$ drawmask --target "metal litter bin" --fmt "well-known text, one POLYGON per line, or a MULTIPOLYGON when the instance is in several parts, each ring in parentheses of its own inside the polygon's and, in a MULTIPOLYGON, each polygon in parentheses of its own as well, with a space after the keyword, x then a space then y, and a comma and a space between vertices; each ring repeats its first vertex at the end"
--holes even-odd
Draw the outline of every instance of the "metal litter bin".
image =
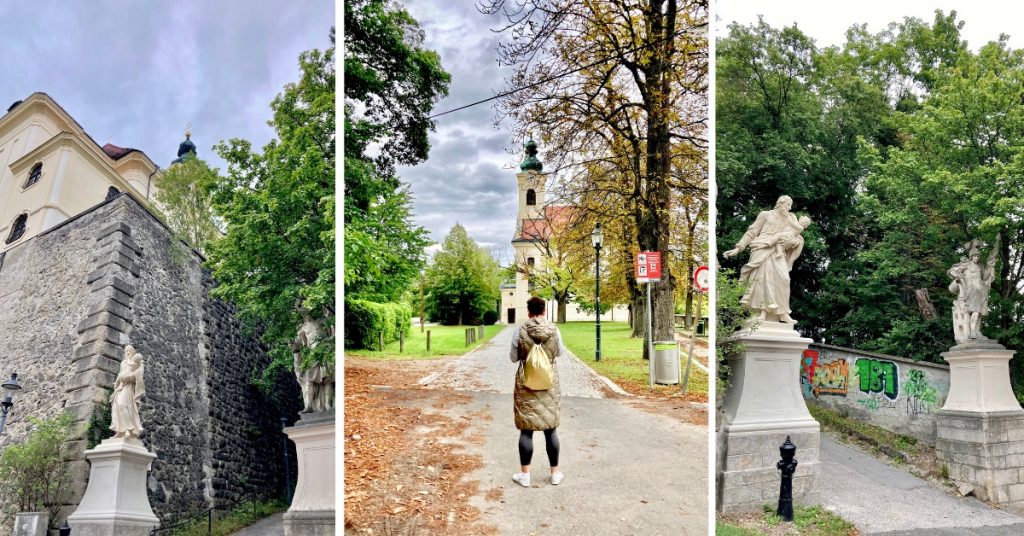
POLYGON ((655 382, 664 385, 674 385, 679 384, 680 380, 679 353, 678 345, 676 341, 654 341, 654 354, 655 382))

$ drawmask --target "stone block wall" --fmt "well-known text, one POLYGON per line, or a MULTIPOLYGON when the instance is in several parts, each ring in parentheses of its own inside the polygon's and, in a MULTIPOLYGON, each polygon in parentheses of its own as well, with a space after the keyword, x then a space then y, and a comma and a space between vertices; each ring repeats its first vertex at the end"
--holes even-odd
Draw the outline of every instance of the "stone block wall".
POLYGON ((1024 507, 1024 414, 1017 412, 984 413, 942 410, 938 414, 938 432, 937 449, 940 461, 948 466, 950 479, 959 483, 967 483, 973 486, 974 495, 983 500, 1013 507, 1024 507))
POLYGON ((948 365, 917 361, 886 355, 815 343, 803 355, 800 373, 801 390, 806 400, 841 412, 855 419, 889 430, 914 437, 933 446, 936 440, 936 412, 944 403, 949 391, 950 377, 948 365))
POLYGON ((269 498, 284 495, 283 436, 278 418, 287 415, 291 423, 301 407, 297 385, 289 385, 281 399, 295 400, 293 407, 277 407, 250 384, 250 377, 270 361, 265 349, 253 334, 243 328, 230 305, 209 296, 213 283, 199 255, 174 238, 167 228, 132 197, 123 193, 5 253, 0 265, 0 347, 4 350, 0 375, 18 372, 22 385, 6 434, 0 437, 0 449, 23 440, 29 428, 26 416, 49 417, 68 410, 76 422, 74 438, 68 443, 74 482, 65 513, 70 513, 84 491, 89 468, 83 454, 89 444, 110 436, 108 401, 125 344, 133 344, 145 359, 146 396, 140 408, 146 446, 158 455, 148 479, 149 498, 158 517, 167 523, 206 507, 254 497, 269 498))
POLYGON ((816 428, 796 431, 719 432, 717 438, 717 451, 716 508, 723 512, 751 512, 760 511, 764 505, 777 505, 780 493, 781 477, 776 465, 781 458, 779 448, 788 436, 797 447, 796 457, 798 464, 793 479, 793 497, 796 504, 812 505, 820 503, 820 492, 818 481, 821 468, 820 461, 820 431, 816 428))

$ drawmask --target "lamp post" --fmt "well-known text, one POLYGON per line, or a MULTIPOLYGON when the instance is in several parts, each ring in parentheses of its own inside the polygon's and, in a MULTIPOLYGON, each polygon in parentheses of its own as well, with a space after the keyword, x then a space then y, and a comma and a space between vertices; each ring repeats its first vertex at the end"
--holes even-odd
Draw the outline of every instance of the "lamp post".
POLYGON ((17 381, 17 373, 12 373, 10 380, 7 381, 0 385, 2 388, 4 396, 0 402, 0 406, 2 406, 2 413, 0 413, 0 434, 3 434, 8 413, 13 405, 13 397, 15 392, 21 389, 20 385, 17 381))
POLYGON ((595 358, 598 363, 601 359, 601 346, 600 323, 601 310, 600 309, 600 252, 604 238, 600 223, 597 223, 592 234, 592 242, 595 249, 595 303, 596 325, 596 345, 595 358))

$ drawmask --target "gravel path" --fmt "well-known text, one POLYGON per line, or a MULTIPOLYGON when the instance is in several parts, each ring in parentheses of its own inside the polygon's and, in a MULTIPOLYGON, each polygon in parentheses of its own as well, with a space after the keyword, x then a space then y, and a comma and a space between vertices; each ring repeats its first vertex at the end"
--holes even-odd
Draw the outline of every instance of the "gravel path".
POLYGON ((871 456, 821 435, 822 472, 821 495, 824 506, 856 525, 864 535, 888 533, 913 535, 1004 534, 1024 534, 1020 524, 1024 524, 1024 518, 1009 511, 999 510, 973 497, 954 496, 921 479, 893 467, 871 456))
MULTIPOLYGON (((420 383, 433 388, 446 388, 463 391, 477 391, 503 393, 513 393, 515 375, 518 365, 510 361, 509 352, 513 328, 509 327, 496 335, 486 344, 474 350, 452 363, 443 370, 423 378, 420 383)), ((607 381, 569 352, 556 359, 562 397, 604 398, 602 387, 618 388, 607 385, 607 381)))

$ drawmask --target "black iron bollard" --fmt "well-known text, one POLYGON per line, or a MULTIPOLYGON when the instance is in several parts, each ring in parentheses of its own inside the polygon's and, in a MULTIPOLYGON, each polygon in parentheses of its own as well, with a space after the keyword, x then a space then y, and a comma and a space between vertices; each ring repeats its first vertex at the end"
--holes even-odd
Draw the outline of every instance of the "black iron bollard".
POLYGON ((71 532, 71 529, 67 521, 65 520, 58 530, 60 536, 70 536, 71 532))
POLYGON ((795 457, 796 447, 791 441, 788 435, 786 440, 779 448, 781 459, 777 464, 777 468, 781 471, 781 484, 777 513, 784 521, 791 522, 793 518, 792 481, 798 462, 795 457))

